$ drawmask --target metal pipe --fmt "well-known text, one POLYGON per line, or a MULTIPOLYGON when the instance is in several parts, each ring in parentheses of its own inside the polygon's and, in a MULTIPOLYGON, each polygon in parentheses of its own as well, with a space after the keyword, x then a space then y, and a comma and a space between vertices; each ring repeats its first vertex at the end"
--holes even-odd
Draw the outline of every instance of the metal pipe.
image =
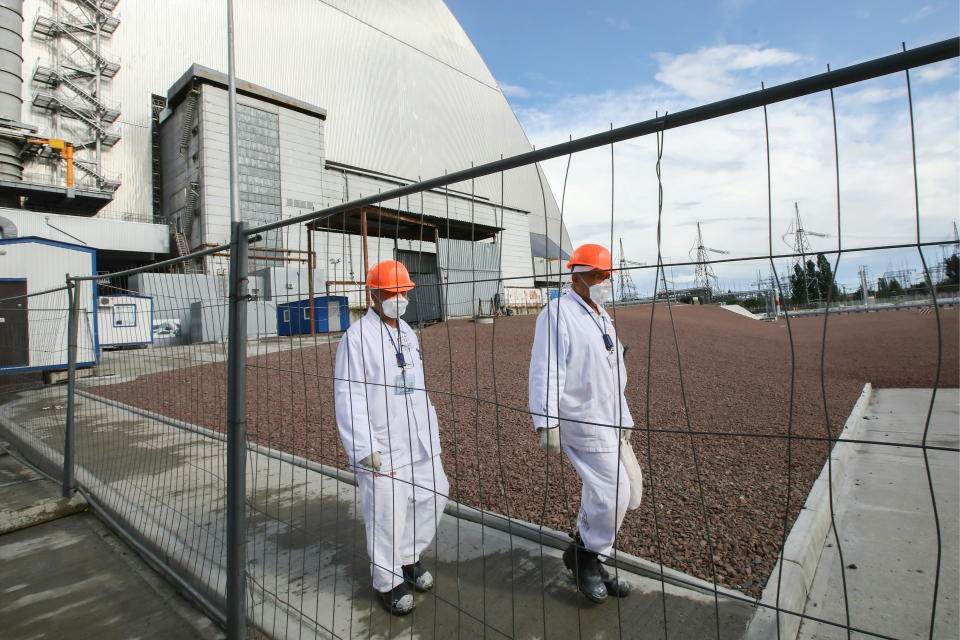
MULTIPOLYGON (((23 0, 0 0, 0 118, 19 122, 21 118, 23 81, 22 77, 23 13, 23 0)), ((13 138, 0 137, 0 179, 22 181, 23 164, 19 153, 22 142, 13 138)))
MULTIPOLYGON (((66 143, 64 149, 64 156, 66 164, 66 184, 67 188, 74 188, 74 146, 70 143, 66 143)), ((99 146, 99 137, 97 143, 99 146)))
POLYGON ((77 283, 71 280, 68 272, 66 278, 69 307, 68 318, 67 350, 68 362, 67 395, 66 418, 65 426, 62 495, 66 498, 71 497, 75 489, 74 465, 75 455, 75 402, 77 351, 78 318, 80 310, 77 283))
MULTIPOLYGON (((367 217, 365 208, 361 212, 362 241, 363 249, 363 273, 365 278, 369 271, 368 242, 367 217)), ((365 294, 366 306, 369 307, 371 302, 369 289, 367 289, 365 294)))
POLYGON ((230 188, 230 208, 231 222, 238 222, 240 213, 239 206, 238 153, 237 142, 238 138, 237 117, 236 79, 234 37, 233 0, 227 0, 227 28, 228 44, 227 48, 228 68, 228 121, 230 188))
MULTIPOLYGON (((161 267, 176 265, 196 258, 214 254, 230 249, 231 244, 224 244, 196 251, 181 257, 177 257, 151 264, 111 273, 109 275, 110 278, 133 275, 146 272, 154 272, 161 267)), ((93 280, 102 279, 104 276, 92 275, 90 276, 80 276, 72 277, 76 281, 93 280)))
POLYGON ((765 89, 603 132, 567 142, 546 147, 379 193, 310 213, 248 229, 247 234, 259 233, 288 225, 303 223, 428 190, 530 165, 534 163, 724 116, 902 71, 911 68, 957 57, 960 53, 960 38, 955 37, 936 43, 765 89))
POLYGON ((312 231, 306 227, 307 239, 308 255, 307 259, 308 263, 308 283, 309 305, 310 335, 315 335, 315 312, 314 289, 314 277, 313 272, 315 260, 312 249, 312 231))
POLYGON ((248 254, 248 238, 243 234, 244 225, 243 221, 233 221, 230 260, 227 383, 227 472, 226 539, 227 635, 230 640, 244 640, 246 633, 246 534, 245 501, 246 477, 246 377, 248 254))

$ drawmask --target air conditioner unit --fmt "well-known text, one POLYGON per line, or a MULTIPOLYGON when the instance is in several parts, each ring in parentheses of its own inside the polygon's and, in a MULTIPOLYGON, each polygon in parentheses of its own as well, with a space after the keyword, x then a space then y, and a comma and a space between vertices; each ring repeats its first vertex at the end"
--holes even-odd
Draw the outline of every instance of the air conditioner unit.
POLYGON ((97 304, 101 307, 109 307, 113 305, 113 301, 110 297, 104 296, 100 296, 97 304))

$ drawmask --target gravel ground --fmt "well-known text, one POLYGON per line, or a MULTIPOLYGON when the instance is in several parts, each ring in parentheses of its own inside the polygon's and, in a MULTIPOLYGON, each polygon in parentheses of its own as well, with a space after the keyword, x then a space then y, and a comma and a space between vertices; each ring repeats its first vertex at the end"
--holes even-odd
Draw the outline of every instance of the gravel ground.
MULTIPOLYGON (((635 433, 633 441, 647 480, 642 507, 628 513, 617 544, 624 550, 757 596, 774 566, 786 526, 792 524, 827 456, 827 442, 798 439, 789 444, 784 435, 823 437, 837 435, 866 381, 880 388, 934 386, 938 344, 935 314, 911 310, 830 316, 826 327, 824 385, 820 376, 824 317, 809 317, 771 323, 755 321, 715 307, 672 306, 672 314, 680 349, 683 395, 670 313, 661 303, 653 316, 652 365, 647 393, 650 305, 617 309, 616 320, 623 342, 630 348, 628 398, 636 423, 652 429, 635 433), (709 434, 686 435, 687 428, 709 434)), ((565 531, 573 529, 580 493, 579 480, 565 459, 547 458, 538 448, 526 408, 528 362, 535 316, 513 316, 487 326, 459 320, 426 328, 421 334, 428 386, 440 419, 444 466, 451 481, 451 496, 468 504, 565 531)), ((330 464, 345 465, 333 418, 332 383, 334 344, 262 355, 249 361, 248 426, 250 437, 258 442, 330 464)), ((143 376, 129 383, 100 387, 101 395, 222 431, 224 423, 224 363, 218 363, 143 376)), ((939 386, 958 387, 958 309, 941 310, 943 361, 939 386)))

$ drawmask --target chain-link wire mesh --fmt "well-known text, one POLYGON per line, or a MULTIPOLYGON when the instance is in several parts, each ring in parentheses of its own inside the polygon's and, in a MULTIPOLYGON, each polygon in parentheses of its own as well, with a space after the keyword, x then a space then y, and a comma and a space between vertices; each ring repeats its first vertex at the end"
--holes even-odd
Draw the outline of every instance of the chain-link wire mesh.
POLYGON ((128 272, 71 279, 60 292, 0 299, 5 324, 29 328, 28 355, 16 333, 3 332, 0 354, 62 371, 70 365, 70 289, 76 292, 72 412, 67 416, 67 387, 32 383, 9 391, 0 415, 5 432, 37 462, 58 473, 66 466, 98 512, 220 620, 229 619, 228 583, 239 575, 247 624, 271 637, 787 637, 802 620, 828 634, 889 637, 897 635, 855 604, 851 592, 869 587, 855 573, 925 571, 926 624, 916 633, 938 638, 956 610, 956 574, 944 569, 942 558, 956 558, 956 493, 942 492, 944 469, 956 469, 958 448, 940 390, 958 386, 956 283, 930 268, 948 242, 922 241, 923 208, 915 207, 917 234, 886 245, 850 248, 842 241, 842 159, 836 154, 836 244, 810 262, 819 287, 812 303, 805 253, 774 250, 769 103, 828 90, 833 114, 833 87, 920 64, 911 58, 867 62, 863 77, 840 74, 807 79, 791 92, 776 88, 743 97, 741 104, 695 109, 435 180, 404 185, 355 174, 313 214, 235 230, 231 243, 128 272), (755 132, 765 145, 768 244, 750 254, 697 262, 664 257, 661 235, 677 223, 663 207, 671 138, 683 124, 762 106, 755 132), (616 294, 604 314, 589 308, 565 267, 572 246, 562 233, 568 179, 580 153, 609 152, 610 170, 596 221, 612 248, 625 213, 616 207, 617 156, 636 138, 650 134, 655 191, 649 199, 657 250, 646 265, 615 263, 618 290, 629 276, 635 295, 616 294), (887 557, 850 558, 849 461, 869 450, 922 453, 920 489, 911 484, 927 564, 906 570, 887 557), (850 256, 911 250, 923 278, 909 300, 841 294, 833 275, 850 256), (553 158, 566 162, 558 218, 541 229, 525 228, 529 213, 510 207, 509 174, 553 158), (576 547, 567 533, 587 536, 591 526, 615 531, 606 571, 633 584, 633 594, 593 604, 570 580, 569 559, 597 549, 576 547), (741 262, 771 274, 738 314, 706 303, 719 289, 677 286, 673 270, 707 265, 718 270, 741 262), (924 389, 924 415, 907 417, 913 432, 878 435, 863 427, 871 410, 871 386, 924 389), (415 284, 399 323, 380 313, 383 296, 366 285, 367 270, 386 259, 402 263, 415 284), (549 394, 621 386, 626 400, 613 421, 550 406, 549 394), (625 501, 620 454, 630 447, 643 470, 643 501, 615 523, 585 523, 597 505, 625 501), (574 426, 591 430, 597 440, 614 431, 613 455, 609 493, 581 480, 599 468, 567 441, 574 426), (376 595, 407 577, 401 568, 419 561, 432 577, 432 589, 414 593, 417 610, 407 618, 389 615, 376 595), (610 349, 609 387, 586 375, 560 340, 597 341, 609 333, 627 349, 610 349), (820 551, 838 556, 829 570, 839 596, 820 613, 805 607, 820 551), (538 449, 536 420, 559 423, 565 455, 551 458, 538 449), (506 272, 507 257, 534 234, 545 249, 519 272, 506 272), (565 335, 562 325, 580 311, 601 329, 565 335), (546 357, 546 385, 530 384, 531 361, 546 357), (228 504, 231 489, 244 498, 239 513, 228 504), (780 272, 786 263, 799 265, 797 280, 780 272), (229 541, 238 539, 242 554, 230 556, 229 541), (547 355, 534 347, 541 331, 547 355))

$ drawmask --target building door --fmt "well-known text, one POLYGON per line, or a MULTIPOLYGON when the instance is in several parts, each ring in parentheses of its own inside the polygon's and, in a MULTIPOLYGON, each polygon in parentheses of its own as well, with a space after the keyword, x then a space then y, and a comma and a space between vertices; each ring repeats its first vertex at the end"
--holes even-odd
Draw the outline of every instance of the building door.
POLYGON ((398 261, 404 264, 416 286, 410 293, 409 297, 410 301, 407 309, 402 318, 409 323, 422 323, 438 322, 442 320, 442 310, 440 294, 440 279, 437 264, 437 255, 412 251, 396 250, 398 261))
MULTIPOLYGON (((28 298, 24 297, 17 299, 0 301, 0 366, 24 366, 29 364, 29 338, 27 318, 28 298)), ((0 281, 0 300, 16 296, 25 296, 27 292, 27 282, 22 279, 12 281, 0 281)))

